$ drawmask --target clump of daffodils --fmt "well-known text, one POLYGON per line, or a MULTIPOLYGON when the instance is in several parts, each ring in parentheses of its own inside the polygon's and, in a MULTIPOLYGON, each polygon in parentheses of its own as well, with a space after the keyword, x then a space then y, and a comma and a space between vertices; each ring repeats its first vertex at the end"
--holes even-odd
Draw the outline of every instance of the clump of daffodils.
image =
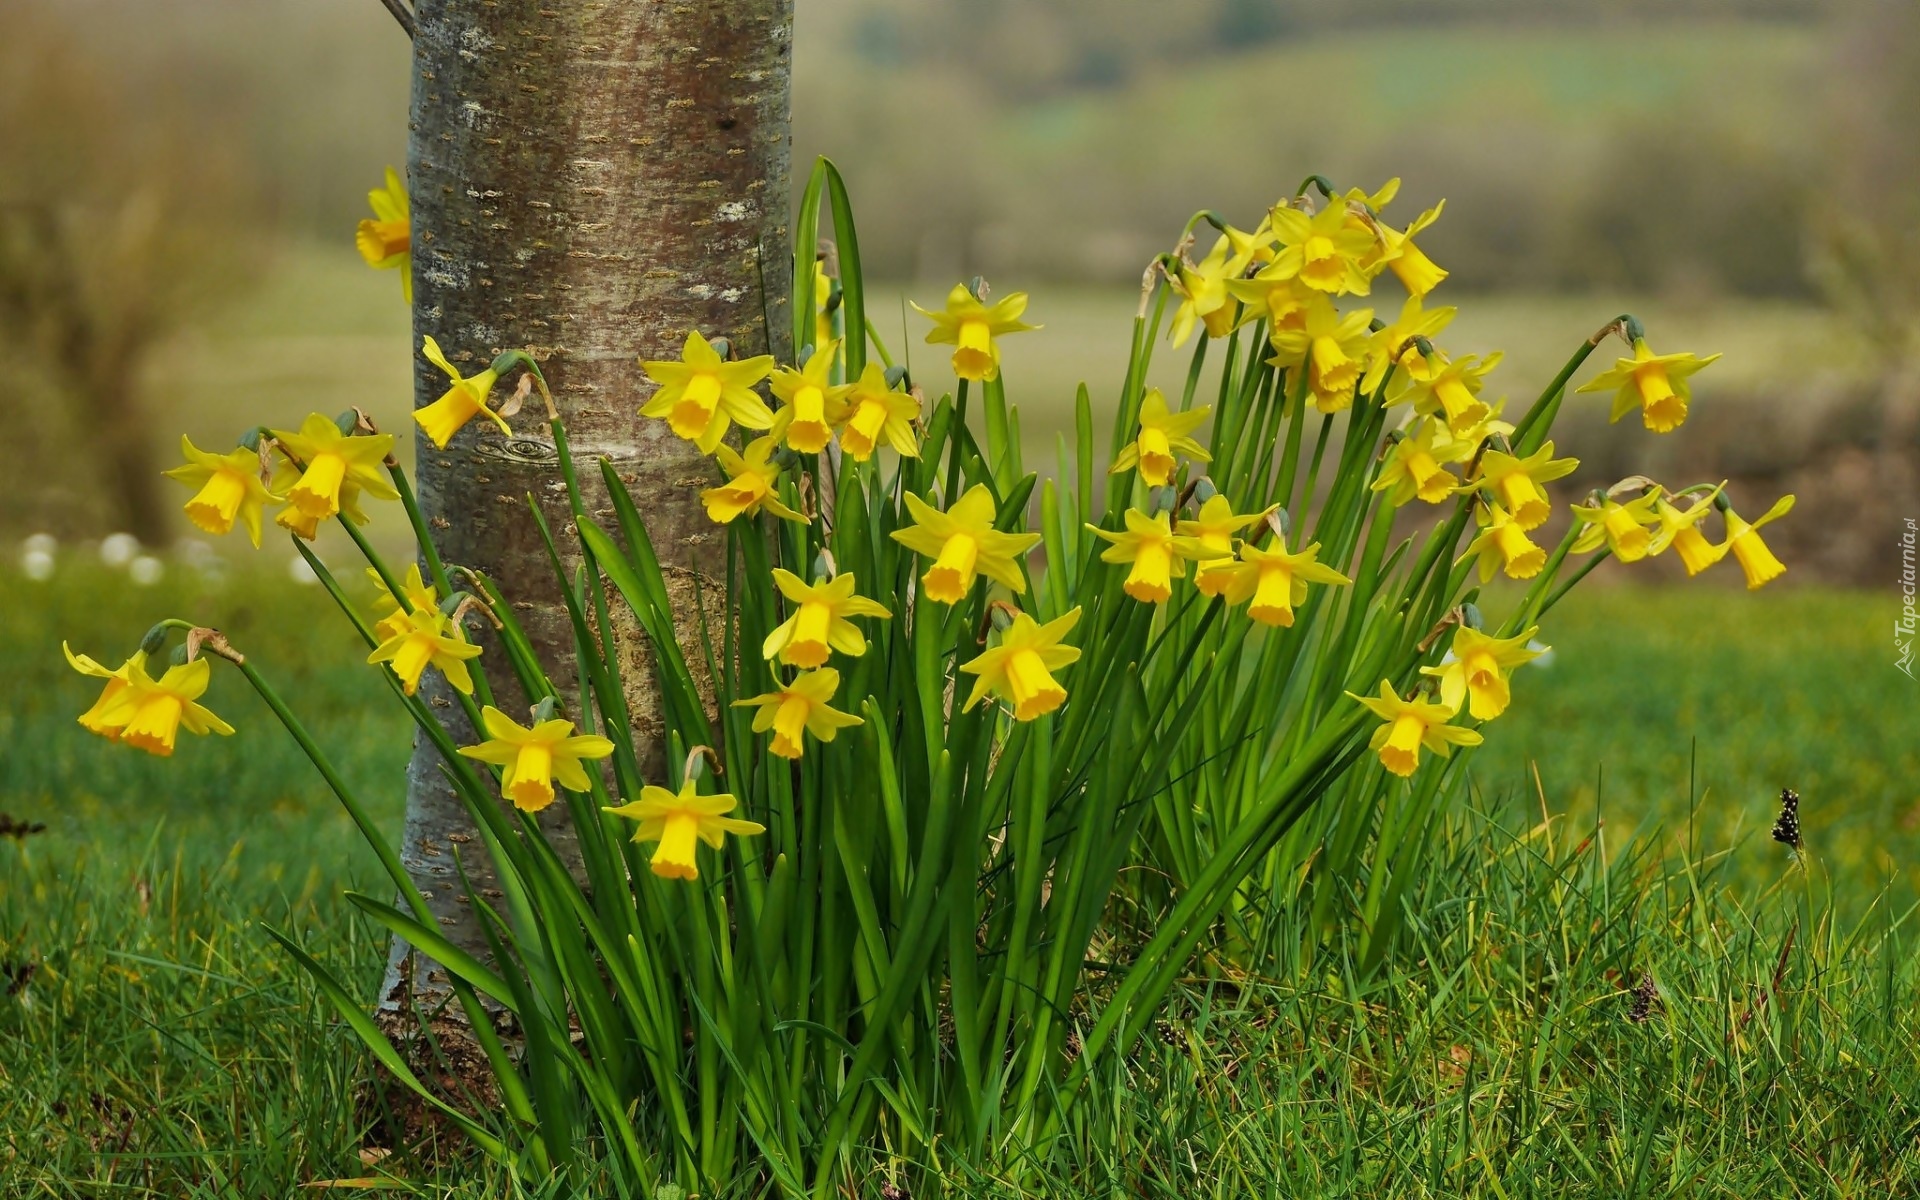
MULTIPOLYGON (((628 405, 675 464, 637 498, 608 459, 586 486, 557 400, 532 349, 421 340, 414 436, 423 449, 525 443, 560 465, 529 511, 488 511, 552 553, 567 619, 532 631, 480 565, 444 561, 387 434, 358 411, 258 426, 228 445, 183 441, 184 516, 202 531, 288 537, 364 642, 363 664, 407 715, 478 835, 454 854, 487 855, 501 887, 463 891, 486 945, 453 945, 406 865, 258 665, 211 630, 167 618, 122 657, 66 656, 97 692, 73 700, 83 729, 154 756, 193 752, 189 735, 234 732, 204 704, 218 658, 244 676, 366 832, 401 901, 369 911, 429 952, 476 1029, 504 1004, 525 1030, 524 1060, 491 1047, 513 1120, 502 1130, 418 1089, 492 1152, 561 1131, 518 1160, 542 1171, 583 1136, 626 1161, 623 1178, 658 1178, 661 1146, 717 1187, 746 1153, 775 1159, 783 1195, 830 1186, 853 1138, 1058 1140, 1090 1072, 1124 1052, 1199 953, 1235 958, 1298 936, 1247 898, 1338 865, 1289 832, 1317 804, 1337 797, 1344 831, 1387 828, 1390 803, 1429 803, 1516 703, 1558 600, 1600 562, 1675 557, 1692 576, 1731 558, 1752 589, 1788 570, 1763 539, 1792 496, 1748 519, 1721 482, 1585 481, 1552 426, 1569 394, 1598 392, 1656 437, 1683 424, 1710 356, 1654 349, 1633 316, 1607 321, 1533 401, 1509 401, 1499 349, 1460 344, 1425 237, 1444 207, 1388 215, 1399 181, 1368 192, 1314 176, 1247 222, 1200 212, 1148 269, 1118 390, 1082 389, 1048 477, 1024 464, 1015 346, 1043 343, 1026 295, 964 281, 928 309, 919 377, 872 334, 854 253, 796 262, 790 330, 682 328, 633 352, 628 405), (398 570, 361 531, 373 503, 397 504, 417 541, 398 570), (333 573, 315 540, 335 525, 366 559, 368 583, 333 573), (709 527, 657 541, 663 498, 709 527), (1587 358, 1616 336, 1626 351, 1582 383, 1587 358), (571 859, 547 841, 564 813, 571 859), (1153 359, 1169 345, 1190 357, 1173 371, 1153 359)), ((404 184, 390 174, 355 242, 370 267, 409 271, 411 234, 404 184)), ((803 201, 800 245, 851 226, 837 174, 820 163, 803 201)), ((336 983, 327 992, 362 1029, 364 1014, 336 983)))

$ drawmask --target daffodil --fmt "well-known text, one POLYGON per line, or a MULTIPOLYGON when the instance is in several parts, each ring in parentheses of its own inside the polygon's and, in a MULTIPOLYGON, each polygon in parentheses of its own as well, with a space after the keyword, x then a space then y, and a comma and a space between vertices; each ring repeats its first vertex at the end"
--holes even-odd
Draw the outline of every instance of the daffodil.
POLYGON ((1554 445, 1549 440, 1535 453, 1522 457, 1501 451, 1489 450, 1481 457, 1475 483, 1493 490, 1514 521, 1521 529, 1530 531, 1545 523, 1551 512, 1551 501, 1539 484, 1566 476, 1578 467, 1578 459, 1553 459, 1554 445))
POLYGON ((348 487, 383 500, 399 498, 383 465, 393 445, 393 434, 343 435, 335 421, 317 412, 306 417, 298 431, 272 431, 272 435, 289 457, 301 465, 300 475, 285 491, 286 500, 306 518, 323 519, 337 515, 343 509, 343 493, 348 487))
POLYGON ((383 614, 374 627, 375 636, 382 642, 410 631, 412 627, 407 615, 413 611, 436 611, 439 600, 436 588, 424 579, 418 563, 411 563, 400 585, 405 602, 395 597, 378 571, 371 567, 365 568, 377 591, 376 602, 383 614))
POLYGON ((1223 570, 1231 572, 1222 594, 1228 605, 1249 603, 1248 614, 1253 620, 1270 626, 1289 627, 1294 623, 1294 609, 1307 600, 1309 584, 1346 585, 1352 580, 1331 567, 1317 561, 1320 543, 1313 543, 1297 553, 1288 552, 1285 538, 1276 533, 1272 547, 1262 548, 1250 543, 1241 546, 1240 561, 1223 570))
POLYGON ((834 340, 833 320, 831 315, 832 291, 835 281, 827 274, 825 261, 817 256, 814 263, 813 297, 814 307, 814 346, 825 346, 834 340))
POLYGON ((775 691, 734 702, 734 707, 757 707, 752 728, 757 733, 774 731, 770 747, 773 754, 791 759, 800 759, 804 750, 804 735, 809 733, 823 744, 834 741, 840 728, 862 725, 862 718, 833 708, 830 704, 840 680, 839 673, 831 667, 798 673, 792 681, 775 691))
POLYGON ((840 407, 842 423, 839 432, 841 448, 857 462, 867 461, 882 441, 903 457, 918 458, 919 450, 912 424, 920 415, 920 403, 914 396, 889 387, 882 367, 876 362, 867 362, 859 378, 847 390, 840 407))
POLYGON ((1393 272, 1411 296, 1417 298, 1426 296, 1448 276, 1448 272, 1435 264, 1413 241, 1414 237, 1431 225, 1440 217, 1445 204, 1444 200, 1424 212, 1402 232, 1382 223, 1378 226, 1383 246, 1382 258, 1386 267, 1393 272))
POLYGON ((1322 294, 1302 283, 1296 274, 1284 273, 1271 264, 1249 279, 1229 278, 1225 284, 1228 294, 1241 302, 1241 324, 1265 318, 1269 322, 1269 337, 1284 331, 1304 329, 1309 302, 1322 294))
POLYGON ((1137 467, 1142 481, 1150 486, 1165 486, 1171 481, 1176 465, 1175 452, 1202 463, 1210 461, 1210 454, 1189 435, 1206 420, 1211 410, 1207 405, 1176 414, 1170 411, 1163 393, 1157 387, 1148 390, 1142 400, 1138 432, 1135 439, 1122 448, 1110 468, 1110 474, 1117 474, 1137 467))
POLYGON ((1499 638, 1462 624, 1456 631, 1451 647, 1451 662, 1421 668, 1421 674, 1438 679, 1441 702, 1456 713, 1465 702, 1473 719, 1485 721, 1499 717, 1510 704, 1509 676, 1514 669, 1539 657, 1547 648, 1533 648, 1530 643, 1538 628, 1531 628, 1511 638, 1499 638))
POLYGON ((684 343, 681 361, 642 361, 647 376, 661 386, 639 411, 644 416, 666 419, 675 435, 694 442, 703 453, 713 454, 733 422, 752 430, 768 430, 775 418, 752 388, 767 377, 774 367, 774 359, 768 354, 737 362, 726 362, 698 330, 689 333, 684 343))
POLYGON ((459 627, 436 608, 425 608, 406 614, 404 628, 378 644, 367 660, 370 664, 389 662, 406 695, 415 695, 424 670, 430 665, 440 669, 451 685, 463 693, 472 694, 473 684, 466 662, 481 653, 481 647, 467 642, 459 627))
POLYGON ((197 527, 214 536, 228 533, 237 519, 243 523, 255 548, 260 546, 264 506, 273 497, 260 477, 261 465, 259 453, 241 446, 225 454, 213 454, 200 450, 183 434, 180 447, 187 462, 164 473, 198 490, 185 504, 185 512, 197 527))
POLYGON ((409 198, 404 182, 395 170, 390 167, 385 170, 384 186, 370 191, 367 198, 375 217, 358 222, 355 239, 356 247, 369 266, 378 269, 393 269, 399 272, 405 303, 412 302, 409 198))
POLYGON ((1456 433, 1487 420, 1491 411, 1486 403, 1478 399, 1486 377, 1503 360, 1503 353, 1497 351, 1482 359, 1477 354, 1442 362, 1427 380, 1417 380, 1402 399, 1410 399, 1418 413, 1427 414, 1441 412, 1456 433))
POLYGON ((797 452, 815 454, 823 452, 831 441, 833 424, 839 417, 842 398, 852 390, 850 385, 833 385, 830 378, 838 348, 837 343, 827 342, 815 349, 802 369, 781 367, 773 372, 770 382, 772 393, 785 403, 775 415, 771 429, 773 436, 797 452))
POLYGON ((1367 363, 1372 309, 1360 309, 1341 316, 1329 300, 1319 299, 1309 305, 1302 329, 1277 332, 1270 340, 1276 352, 1271 364, 1288 369, 1305 363, 1316 409, 1324 413, 1338 412, 1349 406, 1367 363))
POLYGON ((91 732, 115 741, 126 724, 124 719, 107 720, 107 714, 115 713, 129 686, 129 675, 136 669, 144 670, 145 653, 137 652, 118 668, 111 670, 89 656, 74 653, 63 640, 62 648, 67 661, 73 669, 85 676, 106 680, 103 690, 92 706, 77 718, 79 724, 91 732))
MULTIPOLYGON (((306 513, 289 503, 275 516, 275 524, 302 539, 312 541, 317 535, 319 525, 324 518, 306 513)), ((359 505, 360 488, 350 482, 341 487, 339 501, 341 518, 357 525, 366 525, 369 519, 359 505)), ((284 470, 276 468, 275 479, 269 488, 279 494, 300 474, 297 468, 288 467, 284 470)))
POLYGON ((1196 589, 1204 596, 1212 597, 1221 594, 1232 578, 1231 563, 1234 553, 1234 535, 1266 517, 1272 508, 1244 514, 1234 514, 1226 495, 1216 494, 1203 503, 1194 519, 1182 519, 1175 527, 1175 533, 1194 540, 1209 553, 1201 564, 1195 578, 1196 589))
POLYGON ((726 484, 703 490, 700 494, 710 520, 725 525, 742 515, 753 516, 764 510, 784 519, 805 522, 804 515, 785 505, 777 496, 777 486, 782 470, 772 459, 775 443, 772 435, 757 438, 747 444, 743 454, 722 443, 715 451, 716 459, 729 478, 726 484))
POLYGON ((1360 261, 1376 247, 1378 238, 1363 226, 1358 228, 1348 223, 1348 211, 1345 203, 1334 203, 1312 217, 1288 205, 1276 206, 1268 216, 1280 248, 1273 259, 1276 274, 1298 277, 1306 286, 1326 294, 1368 294, 1370 283, 1360 261))
POLYGON ((1079 660, 1080 649, 1060 642, 1076 624, 1082 611, 1077 607, 1043 626, 1024 612, 1015 615, 1009 627, 1000 633, 1000 643, 960 667, 960 671, 978 676, 962 711, 970 710, 989 694, 995 694, 1012 703, 1015 720, 1028 721, 1055 710, 1065 701, 1067 693, 1051 674, 1079 660))
POLYGON ((1361 384, 1362 390, 1372 393, 1380 387, 1389 367, 1394 367, 1396 378, 1405 383, 1430 382, 1439 369, 1439 363, 1431 360, 1420 348, 1417 339, 1431 339, 1446 328, 1457 314, 1457 308, 1451 305, 1427 310, 1421 296, 1409 296, 1396 319, 1372 335, 1371 357, 1361 384))
POLYGON ((1514 579, 1529 579, 1539 574, 1546 562, 1546 552, 1531 540, 1526 531, 1497 503, 1493 503, 1483 513, 1480 531, 1461 558, 1477 557, 1478 577, 1484 584, 1500 571, 1514 579))
POLYGON ((574 792, 590 792, 592 785, 581 761, 604 759, 613 753, 614 743, 599 735, 576 733, 573 722, 557 718, 538 722, 530 728, 522 725, 489 704, 480 710, 487 741, 458 749, 462 756, 502 766, 501 793, 522 811, 537 812, 550 806, 555 797, 554 780, 574 792))
POLYGON ((1111 545, 1100 554, 1103 562, 1132 564, 1122 589, 1131 597, 1144 603, 1158 603, 1170 598, 1172 578, 1184 578, 1186 560, 1223 557, 1223 552, 1207 546, 1198 539, 1177 535, 1172 528, 1168 514, 1164 512, 1151 516, 1136 509, 1128 509, 1124 515, 1126 530, 1114 533, 1089 524, 1088 529, 1111 545))
POLYGON ((1374 734, 1369 744, 1389 772, 1402 777, 1410 777, 1417 769, 1423 747, 1444 758, 1450 756, 1452 745, 1473 746, 1482 743, 1482 736, 1475 731, 1449 724, 1457 710, 1447 705, 1415 697, 1402 700, 1387 680, 1382 680, 1377 698, 1347 692, 1348 696, 1368 708, 1385 722, 1374 734))
POLYGON ((984 304, 963 284, 956 284, 949 294, 944 310, 931 311, 914 304, 915 309, 934 321, 934 327, 926 336, 926 343, 955 345, 951 364, 958 378, 973 381, 991 381, 999 377, 1000 353, 997 338, 1006 334, 1040 328, 1020 321, 1029 302, 1025 292, 1012 293, 990 306, 984 304))
POLYGON ((444 449, 455 434, 476 416, 485 416, 494 422, 505 436, 512 437, 512 431, 500 414, 487 406, 487 399, 500 375, 490 366, 471 377, 463 378, 447 359, 431 335, 423 337, 423 352, 426 358, 441 369, 451 380, 451 386, 433 403, 414 410, 414 419, 437 448, 444 449))
POLYGON ((1406 504, 1416 497, 1429 504, 1438 504, 1454 493, 1458 484, 1458 478, 1446 469, 1447 456, 1436 444, 1436 440, 1446 436, 1446 423, 1438 418, 1420 416, 1406 434, 1394 442, 1384 458, 1371 490, 1386 492, 1388 505, 1396 507, 1406 504))
POLYGON ((126 668, 127 686, 101 719, 104 724, 118 727, 118 741, 157 756, 171 756, 180 727, 197 734, 232 735, 234 728, 196 702, 209 685, 211 669, 209 659, 202 657, 188 663, 172 666, 156 681, 147 674, 143 661, 130 660, 126 668))
POLYGON ((1621 562, 1633 562, 1645 557, 1650 552, 1651 538, 1647 525, 1657 522, 1654 509, 1662 493, 1656 488, 1623 505, 1608 495, 1599 505, 1574 505, 1571 512, 1586 525, 1570 548, 1575 553, 1590 552, 1605 544, 1621 562))
POLYGON ((943 513, 909 492, 903 497, 915 524, 892 532, 891 538, 933 562, 920 579, 927 598, 950 605, 963 602, 978 576, 983 574, 1018 594, 1026 592, 1026 584, 1019 560, 1042 539, 1038 533, 1003 533, 996 528, 997 511, 991 491, 983 484, 976 484, 943 513))
POLYGON ((1670 432, 1685 422, 1691 397, 1690 377, 1722 356, 1715 354, 1702 358, 1690 352, 1654 356, 1643 337, 1633 339, 1633 357, 1617 359, 1614 365, 1577 390, 1582 393, 1616 390, 1609 420, 1615 422, 1637 407, 1641 409, 1645 428, 1658 433, 1670 432))
POLYGON ((852 573, 841 573, 825 583, 809 584, 784 568, 773 569, 774 584, 794 608, 791 616, 764 639, 762 656, 797 667, 812 668, 824 665, 833 649, 857 658, 865 653, 868 644, 860 630, 848 618, 859 616, 890 618, 890 611, 873 600, 855 594, 856 580, 852 573))
POLYGON ((1649 540, 1648 556, 1658 556, 1671 546, 1690 577, 1696 575, 1718 562, 1726 554, 1726 543, 1714 544, 1699 530, 1699 524, 1714 508, 1713 495, 1702 498, 1687 509, 1681 510, 1662 496, 1656 502, 1654 510, 1658 523, 1649 540))
POLYGON ((1727 532, 1723 550, 1731 553, 1742 568, 1749 590, 1754 590, 1785 573, 1786 567, 1770 550, 1758 534, 1758 529, 1787 514, 1794 506, 1795 496, 1787 495, 1782 497, 1760 518, 1749 524, 1728 506, 1724 507, 1723 514, 1727 532))
POLYGON ((1235 253, 1233 242, 1226 236, 1221 236, 1207 255, 1196 264, 1183 262, 1169 280, 1180 300, 1171 323, 1172 346, 1179 347, 1190 337, 1197 324, 1204 327, 1207 337, 1224 337, 1233 328, 1236 304, 1227 284, 1247 267, 1247 258, 1235 253))
POLYGON ((739 801, 731 794, 698 795, 696 780, 689 778, 677 794, 656 786, 643 786, 640 799, 604 811, 639 822, 633 841, 659 843, 649 865, 657 876, 691 881, 700 877, 696 857, 697 841, 704 841, 715 850, 723 848, 725 835, 750 836, 766 832, 760 823, 725 816, 736 808, 739 801))

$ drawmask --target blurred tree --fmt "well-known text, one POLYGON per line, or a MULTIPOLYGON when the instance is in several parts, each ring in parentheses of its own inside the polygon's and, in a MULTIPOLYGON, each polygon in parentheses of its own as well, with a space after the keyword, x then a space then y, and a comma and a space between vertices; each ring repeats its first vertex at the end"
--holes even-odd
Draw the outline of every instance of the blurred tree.
MULTIPOLYGON (((597 458, 610 459, 639 501, 680 612, 697 621, 696 591, 724 595, 724 579, 713 574, 726 542, 698 499, 713 470, 698 448, 636 412, 652 390, 635 359, 678 359, 689 330, 728 338, 736 355, 790 354, 788 193, 791 0, 682 0, 674 4, 606 4, 599 0, 425 0, 417 6, 408 179, 413 195, 414 335, 431 335, 468 375, 508 347, 525 349, 542 362, 589 490, 597 458)), ((570 522, 555 449, 536 401, 509 440, 487 422, 473 422, 442 451, 417 440, 419 496, 445 560, 485 572, 507 596, 564 696, 573 695, 570 624, 528 504, 533 496, 555 530, 570 522)), ((475 833, 431 743, 420 739, 411 764, 402 857, 452 940, 480 956, 487 947, 455 875, 454 847, 475 833)), ((651 661, 637 629, 619 631, 636 728, 662 729, 651 661)), ((444 989, 444 980, 414 971, 397 945, 384 998, 444 989)), ((416 355, 415 404, 432 403, 448 386, 441 371, 416 355)), ((524 721, 528 705, 502 671, 495 671, 498 705, 524 721)), ((572 851, 562 805, 541 814, 563 856, 572 851)), ((476 889, 492 888, 491 865, 477 853, 463 860, 476 889)), ((433 677, 421 690, 458 723, 443 681, 433 677)), ((638 746, 644 766, 659 775, 665 746, 638 746)))
POLYGON ((0 345, 16 357, 14 375, 31 397, 0 456, 0 469, 28 470, 40 486, 9 490, 0 518, 78 533, 124 528, 150 545, 164 540, 171 526, 171 506, 163 503, 142 370, 152 349, 203 302, 236 284, 249 240, 250 197, 238 159, 224 146, 218 115, 184 106, 166 93, 133 92, 70 29, 35 8, 14 6, 0 48, 0 293, 0 345))

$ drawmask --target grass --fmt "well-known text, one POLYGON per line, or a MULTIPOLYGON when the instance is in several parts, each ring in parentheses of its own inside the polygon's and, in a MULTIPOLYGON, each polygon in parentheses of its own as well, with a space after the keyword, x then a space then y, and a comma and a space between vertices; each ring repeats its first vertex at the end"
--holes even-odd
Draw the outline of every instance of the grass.
MULTIPOLYGON (((1014 1187, 1015 1164, 943 1161, 952 1195, 1166 1196, 1887 1195, 1914 1187, 1915 1015, 1901 1000, 1918 981, 1903 922, 1912 877, 1882 898, 1881 881, 1915 862, 1908 684, 1876 656, 1885 601, 1853 593, 1611 589, 1580 596, 1552 615, 1553 665, 1525 672, 1474 773, 1478 795, 1433 842, 1431 867, 1408 902, 1409 936, 1377 978, 1356 977, 1338 936, 1253 981, 1202 968, 1181 992, 1145 1050, 1106 1073, 1104 1095, 1039 1182, 1014 1187), (1812 853, 1804 866, 1766 837, 1774 789, 1800 787, 1812 853), (1629 987, 1650 971, 1662 999, 1652 1021, 1628 1022, 1629 987), (1536 758, 1547 808, 1521 779, 1536 758)), ((0 1007, 0 1195, 276 1196, 317 1180, 389 1177, 390 1195, 521 1195, 470 1160, 359 1159, 377 1114, 355 1102, 369 1065, 258 923, 287 927, 366 995, 383 965, 383 940, 346 914, 341 888, 373 885, 378 869, 290 743, 235 679, 219 676, 208 701, 241 729, 233 739, 192 739, 167 763, 97 742, 71 722, 93 690, 58 661, 59 638, 104 658, 122 654, 152 618, 175 613, 213 620, 286 689, 397 835, 407 738, 323 597, 270 571, 204 579, 184 571, 145 591, 87 563, 69 562, 49 585, 0 574, 9 701, 0 716, 0 810, 49 829, 0 848, 0 964, 37 969, 0 1007)), ((859 1163, 855 1195, 876 1195, 879 1178, 859 1163)))

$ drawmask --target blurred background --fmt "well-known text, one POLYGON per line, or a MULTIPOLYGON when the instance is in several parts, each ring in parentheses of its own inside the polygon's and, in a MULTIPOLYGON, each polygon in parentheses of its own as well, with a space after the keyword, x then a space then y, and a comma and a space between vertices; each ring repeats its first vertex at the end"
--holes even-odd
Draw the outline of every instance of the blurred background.
MULTIPOLYGON (((1447 213, 1421 244, 1452 276, 1439 296, 1464 310, 1446 342, 1455 351, 1507 350, 1492 390, 1529 400, 1589 332, 1622 310, 1643 316, 1656 348, 1726 353, 1699 381, 1693 419, 1667 440, 1605 422, 1603 399, 1572 398, 1560 444, 1586 461, 1575 488, 1640 470, 1675 479, 1730 477, 1744 510, 1797 491, 1801 506, 1767 533, 1793 570, 1760 598, 1733 592, 1731 568, 1679 590, 1634 583, 1564 613, 1560 662, 1488 749, 1489 772, 1520 786, 1526 760, 1542 755, 1546 793, 1596 812, 1613 789, 1662 798, 1642 811, 1680 812, 1696 737, 1707 780, 1742 797, 1731 826, 1765 834, 1767 797, 1789 782, 1849 815, 1859 864, 1920 829, 1912 682, 1890 669, 1900 518, 1920 515, 1915 464, 1920 355, 1920 5, 1904 0, 796 0, 795 162, 829 153, 849 178, 870 274, 885 280, 873 317, 893 346, 919 342, 904 296, 932 303, 970 274, 1035 294, 1030 316, 1048 329, 1006 342, 1010 391, 1042 463, 1083 379, 1104 411, 1119 387, 1141 268, 1203 206, 1247 227, 1310 171, 1366 188, 1401 175, 1400 222, 1444 196, 1447 213)), ((246 427, 362 405, 390 429, 407 427, 410 346, 397 278, 362 265, 351 235, 384 166, 405 161, 408 41, 376 0, 9 0, 0 52, 0 345, 7 353, 7 434, 0 442, 0 603, 10 628, 36 631, 17 675, 55 690, 0 710, 0 733, 50 739, 51 757, 0 768, 0 807, 42 810, 67 791, 169 788, 145 761, 89 776, 100 749, 70 725, 84 698, 48 641, 69 628, 107 657, 163 609, 194 605, 239 631, 271 622, 275 588, 221 583, 230 571, 290 584, 291 551, 276 542, 237 570, 244 543, 191 538, 171 480, 179 433, 221 449, 246 427), (87 580, 99 571, 129 588, 110 606, 87 580)), ((398 737, 366 774, 397 781, 398 737)), ((344 721, 372 693, 338 690, 344 721)))

